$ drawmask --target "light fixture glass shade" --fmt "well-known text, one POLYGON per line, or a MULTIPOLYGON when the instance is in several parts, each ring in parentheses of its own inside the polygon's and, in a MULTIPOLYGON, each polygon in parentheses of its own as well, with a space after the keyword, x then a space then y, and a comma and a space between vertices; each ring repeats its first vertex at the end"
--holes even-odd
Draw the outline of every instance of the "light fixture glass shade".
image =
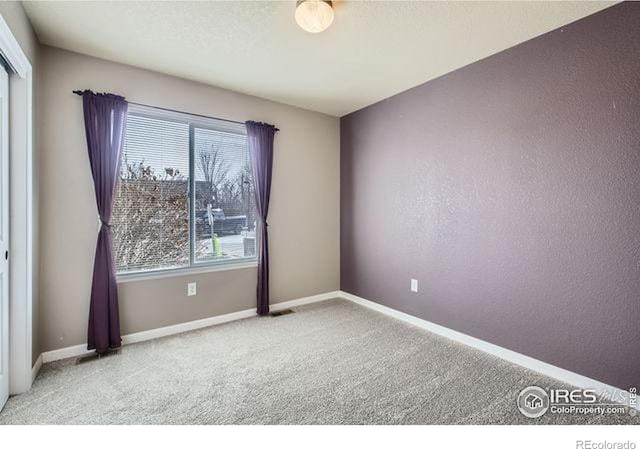
POLYGON ((295 15, 295 19, 299 26, 309 33, 318 33, 328 28, 334 20, 334 13, 331 1, 317 0, 299 0, 296 5, 295 15))

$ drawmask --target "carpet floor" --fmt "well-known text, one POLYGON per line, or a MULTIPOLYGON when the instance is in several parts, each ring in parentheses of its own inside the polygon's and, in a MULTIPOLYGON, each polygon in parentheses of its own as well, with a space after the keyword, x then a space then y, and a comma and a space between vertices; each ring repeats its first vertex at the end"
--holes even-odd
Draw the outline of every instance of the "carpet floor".
POLYGON ((296 313, 275 317, 252 318, 123 347, 118 354, 78 364, 72 359, 45 364, 29 392, 10 398, 0 416, 0 424, 639 424, 638 418, 629 414, 601 416, 553 415, 549 413, 538 419, 525 418, 516 407, 516 397, 524 386, 560 387, 559 382, 344 300, 337 299, 295 308, 296 313))

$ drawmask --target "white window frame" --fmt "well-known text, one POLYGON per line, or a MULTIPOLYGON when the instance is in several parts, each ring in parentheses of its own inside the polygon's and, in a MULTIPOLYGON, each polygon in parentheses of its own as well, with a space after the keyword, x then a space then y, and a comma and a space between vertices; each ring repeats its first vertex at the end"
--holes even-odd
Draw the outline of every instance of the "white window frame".
POLYGON ((0 14, 0 53, 10 67, 9 79, 10 137, 10 234, 9 238, 10 252, 10 304, 9 325, 10 329, 9 390, 11 395, 28 391, 42 362, 40 357, 32 365, 32 325, 34 292, 37 292, 37 250, 34 245, 35 232, 34 225, 35 198, 34 193, 36 183, 33 144, 33 67, 3 17, 0 14))
POLYGON ((160 120, 170 121, 189 125, 189 178, 188 201, 189 229, 189 265, 184 267, 146 270, 117 273, 117 282, 120 283, 166 277, 179 276, 237 269, 257 268, 257 250, 259 246, 259 237, 257 232, 255 246, 256 252, 255 256, 221 260, 197 260, 196 255, 195 184, 195 129, 205 129, 234 134, 246 135, 246 129, 244 124, 236 122, 179 111, 133 103, 130 102, 128 114, 160 120))

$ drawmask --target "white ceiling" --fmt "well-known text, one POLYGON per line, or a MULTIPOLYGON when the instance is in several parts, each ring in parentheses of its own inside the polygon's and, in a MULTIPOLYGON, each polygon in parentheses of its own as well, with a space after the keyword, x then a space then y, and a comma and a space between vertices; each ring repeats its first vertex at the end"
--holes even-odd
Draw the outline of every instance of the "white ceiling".
POLYGON ((335 21, 327 31, 319 34, 307 34, 294 23, 295 1, 169 2, 125 2, 25 2, 24 6, 42 43, 90 55, 157 71, 337 116, 341 116, 612 5, 608 2, 376 2, 334 1, 335 21))

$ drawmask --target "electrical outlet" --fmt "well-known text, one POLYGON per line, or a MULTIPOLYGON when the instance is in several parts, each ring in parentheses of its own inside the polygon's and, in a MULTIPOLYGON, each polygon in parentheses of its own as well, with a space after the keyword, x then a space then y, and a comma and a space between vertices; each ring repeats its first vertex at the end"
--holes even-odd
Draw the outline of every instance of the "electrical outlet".
POLYGON ((418 292, 418 280, 414 279, 411 279, 410 286, 411 291, 414 292, 418 292))
POLYGON ((189 296, 195 296, 197 293, 197 284, 194 282, 190 283, 188 283, 187 294, 189 296))

